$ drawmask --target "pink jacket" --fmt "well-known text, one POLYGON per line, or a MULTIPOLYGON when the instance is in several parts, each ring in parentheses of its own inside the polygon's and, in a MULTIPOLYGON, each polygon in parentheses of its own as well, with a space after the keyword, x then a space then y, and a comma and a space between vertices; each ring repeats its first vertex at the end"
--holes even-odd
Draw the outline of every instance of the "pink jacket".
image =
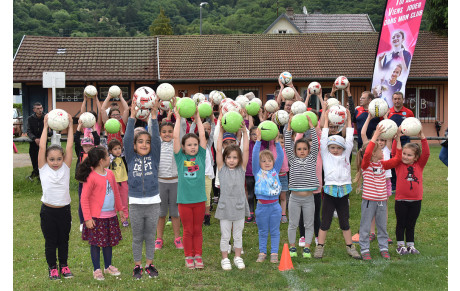
MULTIPOLYGON (((313 191, 313 193, 321 193, 322 187, 322 160, 321 155, 319 150, 318 154, 316 168, 316 175, 319 182, 319 186, 317 190, 313 191)), ((318 138, 319 147, 320 146, 321 134, 322 133, 321 129, 316 129, 316 133, 318 138)), ((301 133, 297 133, 295 140, 297 140, 303 137, 303 134, 301 133)))
POLYGON ((83 183, 81 198, 81 206, 85 222, 95 217, 96 218, 100 216, 101 210, 104 203, 106 192, 106 180, 108 179, 112 189, 113 189, 115 201, 115 211, 121 211, 122 207, 120 195, 118 187, 116 183, 115 177, 112 171, 106 168, 107 174, 106 176, 102 176, 93 171, 89 175, 86 182, 83 183))
MULTIPOLYGON (((289 171, 288 160, 286 153, 283 147, 284 157, 281 169, 280 168, 280 173, 287 172, 289 171)), ((273 140, 269 142, 269 148, 273 155, 275 160, 276 160, 277 155, 276 152, 276 148, 275 141, 273 140)))

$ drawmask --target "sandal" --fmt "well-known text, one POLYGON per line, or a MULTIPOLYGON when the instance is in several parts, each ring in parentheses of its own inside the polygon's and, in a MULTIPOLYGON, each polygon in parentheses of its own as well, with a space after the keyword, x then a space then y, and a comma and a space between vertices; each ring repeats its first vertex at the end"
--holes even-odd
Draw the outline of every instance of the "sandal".
POLYGON ((259 263, 264 261, 266 258, 266 254, 262 253, 259 253, 258 257, 256 261, 256 262, 260 262, 259 263))
POLYGON ((270 262, 272 263, 276 263, 280 262, 278 260, 278 254, 276 253, 272 253, 270 256, 270 262))

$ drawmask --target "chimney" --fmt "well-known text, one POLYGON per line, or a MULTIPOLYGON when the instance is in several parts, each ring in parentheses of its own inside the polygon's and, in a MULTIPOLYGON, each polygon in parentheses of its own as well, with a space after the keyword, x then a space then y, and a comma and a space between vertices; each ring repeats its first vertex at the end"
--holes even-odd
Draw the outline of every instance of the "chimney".
POLYGON ((292 7, 287 7, 286 10, 286 14, 290 19, 294 19, 294 12, 292 7))

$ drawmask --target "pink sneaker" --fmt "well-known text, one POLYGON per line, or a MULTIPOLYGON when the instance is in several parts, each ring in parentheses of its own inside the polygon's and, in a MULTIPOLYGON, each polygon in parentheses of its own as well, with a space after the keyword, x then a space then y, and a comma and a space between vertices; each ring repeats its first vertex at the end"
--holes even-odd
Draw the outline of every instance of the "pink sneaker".
POLYGON ((179 237, 175 239, 174 242, 176 249, 184 249, 184 247, 182 241, 182 237, 179 237))
POLYGON ((195 268, 199 269, 203 269, 204 268, 204 264, 201 256, 197 255, 194 258, 194 262, 195 268))
POLYGON ((163 244, 163 240, 161 238, 157 238, 155 241, 155 250, 163 249, 162 248, 163 244))

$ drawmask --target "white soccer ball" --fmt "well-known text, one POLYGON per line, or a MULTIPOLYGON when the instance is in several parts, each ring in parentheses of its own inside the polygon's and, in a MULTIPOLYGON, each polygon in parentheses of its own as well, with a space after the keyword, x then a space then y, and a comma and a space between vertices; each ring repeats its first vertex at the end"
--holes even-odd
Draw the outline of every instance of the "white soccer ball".
POLYGON ((252 101, 257 102, 258 103, 260 107, 262 107, 262 103, 261 99, 260 99, 256 97, 251 100, 252 101))
POLYGON ((65 111, 61 109, 55 109, 48 113, 48 126, 53 130, 57 131, 61 131, 69 127, 69 122, 68 113, 65 111))
POLYGON ((136 117, 137 119, 145 121, 145 119, 147 119, 150 113, 150 110, 148 109, 141 109, 137 112, 136 117))
POLYGON ((221 105, 221 102, 226 99, 226 95, 221 91, 216 91, 214 94, 210 95, 210 98, 212 98, 214 104, 217 105, 221 105))
POLYGON ((92 113, 88 112, 85 112, 80 115, 79 120, 81 120, 83 128, 92 128, 96 122, 96 118, 95 117, 92 113))
POLYGON ((277 102, 275 100, 271 99, 272 100, 268 100, 265 104, 264 107, 266 111, 272 113, 278 110, 279 107, 277 102))
POLYGON ((422 129, 422 125, 420 121, 417 118, 413 117, 409 117, 405 119, 404 119, 402 123, 401 124, 401 131, 404 135, 409 136, 417 136, 421 130, 422 129))
POLYGON ((224 115, 229 112, 232 111, 239 112, 241 108, 241 107, 238 103, 233 100, 229 98, 227 98, 225 103, 222 107, 222 112, 224 115))
POLYGON ((85 87, 84 91, 84 95, 88 98, 93 98, 97 96, 97 91, 96 87, 93 86, 93 85, 89 85, 85 87))
POLYGON ((339 76, 335 81, 334 83, 337 89, 345 89, 348 85, 348 79, 344 76, 339 76))
POLYGON ((272 121, 279 126, 283 126, 288 123, 289 119, 289 113, 284 110, 279 110, 275 112, 272 117, 272 121))
POLYGON ((291 107, 291 111, 294 115, 303 113, 307 111, 307 107, 304 102, 300 101, 297 101, 293 103, 291 107))
POLYGON ((171 102, 169 101, 163 100, 159 102, 159 108, 164 111, 169 111, 171 104, 170 106, 171 102))
POLYGON ((249 99, 244 95, 239 95, 236 99, 235 101, 243 108, 245 108, 248 103, 249 103, 249 99))
POLYGON ((383 125, 384 127, 384 131, 380 134, 380 138, 385 139, 392 139, 395 135, 397 133, 398 127, 396 123, 393 120, 389 119, 385 119, 381 121, 380 121, 378 125, 383 125))
POLYGON ((292 81, 292 77, 291 73, 290 73, 286 71, 284 72, 283 72, 279 75, 279 79, 280 79, 282 84, 286 85, 290 83, 292 81))
POLYGON ((121 89, 116 85, 114 85, 110 87, 108 92, 111 97, 114 98, 119 97, 120 93, 121 93, 121 89))
POLYGON ((381 117, 385 115, 388 112, 389 108, 388 104, 387 103, 384 99, 380 98, 374 98, 369 104, 368 109, 371 116, 376 117, 381 117))
POLYGON ((200 93, 197 93, 192 96, 193 102, 194 100, 197 105, 202 101, 206 100, 206 96, 204 94, 200 93))
POLYGON ((347 120, 347 115, 346 108, 340 105, 335 105, 337 106, 332 106, 329 110, 328 118, 331 125, 338 126, 344 125, 346 120, 347 120))
POLYGON ((170 101, 171 99, 171 98, 175 97, 175 90, 173 86, 171 84, 167 83, 161 83, 157 88, 156 94, 160 100, 170 101))
POLYGON ((285 100, 290 100, 294 99, 295 94, 294 90, 290 87, 285 87, 281 92, 282 98, 283 96, 285 100))
POLYGON ((243 95, 246 96, 250 102, 254 97, 255 99, 255 94, 253 92, 249 92, 243 95))
POLYGON ((328 98, 326 102, 327 104, 327 108, 331 108, 332 106, 336 106, 340 105, 340 101, 339 103, 338 99, 334 98, 328 98))
POLYGON ((321 85, 317 82, 311 82, 308 86, 309 93, 312 94, 319 94, 319 93, 321 89, 321 85))
POLYGON ((137 89, 134 94, 133 97, 136 102, 136 104, 139 109, 150 109, 154 105, 156 98, 155 92, 152 88, 145 86, 144 86, 137 89))

